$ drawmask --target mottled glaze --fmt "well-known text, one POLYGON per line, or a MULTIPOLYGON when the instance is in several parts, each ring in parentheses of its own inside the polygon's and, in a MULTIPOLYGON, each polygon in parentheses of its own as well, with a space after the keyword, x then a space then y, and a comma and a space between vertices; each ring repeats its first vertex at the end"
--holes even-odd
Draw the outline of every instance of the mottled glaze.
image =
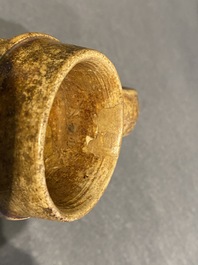
POLYGON ((114 66, 104 55, 97 51, 72 45, 63 44, 53 37, 44 34, 34 33, 27 33, 9 40, 0 39, 0 147, 0 170, 1 174, 0 183, 0 210, 2 215, 13 220, 18 220, 30 217, 34 217, 62 221, 71 221, 81 218, 91 210, 102 195, 110 180, 118 158, 122 136, 128 134, 134 126, 138 115, 138 108, 137 93, 133 90, 122 90, 119 78, 114 66))

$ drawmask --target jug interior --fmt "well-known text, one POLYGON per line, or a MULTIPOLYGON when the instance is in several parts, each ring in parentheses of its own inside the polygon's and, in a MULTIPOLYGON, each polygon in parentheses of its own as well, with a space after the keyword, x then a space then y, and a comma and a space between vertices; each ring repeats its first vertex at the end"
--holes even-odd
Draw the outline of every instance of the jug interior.
POLYGON ((120 89, 120 83, 114 72, 108 67, 99 62, 95 63, 86 60, 75 65, 66 76, 58 90, 51 109, 48 121, 45 140, 44 157, 46 182, 49 193, 54 203, 60 210, 71 214, 77 211, 89 211, 101 196, 109 181, 115 166, 118 157, 122 132, 122 101, 120 89))

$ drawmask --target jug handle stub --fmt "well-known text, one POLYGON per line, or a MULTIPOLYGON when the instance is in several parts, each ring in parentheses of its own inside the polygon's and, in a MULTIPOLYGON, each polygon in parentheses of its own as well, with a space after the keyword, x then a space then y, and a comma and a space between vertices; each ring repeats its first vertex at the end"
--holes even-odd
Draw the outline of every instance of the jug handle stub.
POLYGON ((123 88, 122 92, 123 94, 123 110, 124 114, 123 119, 123 136, 126 136, 131 132, 135 125, 139 114, 139 110, 138 95, 136 90, 135 89, 131 89, 124 87, 123 88))

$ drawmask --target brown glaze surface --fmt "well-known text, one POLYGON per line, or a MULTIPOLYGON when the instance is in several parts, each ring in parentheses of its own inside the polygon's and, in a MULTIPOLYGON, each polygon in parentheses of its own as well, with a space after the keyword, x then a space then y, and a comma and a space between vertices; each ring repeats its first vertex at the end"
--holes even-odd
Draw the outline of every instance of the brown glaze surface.
POLYGON ((10 40, 0 40, 0 52, 1 56, 0 65, 0 124, 0 169, 1 173, 0 184, 0 209, 1 213, 11 219, 20 219, 30 217, 46 218, 51 220, 70 221, 81 218, 92 209, 102 195, 110 180, 118 158, 122 136, 128 134, 133 127, 137 118, 138 109, 137 94, 133 92, 123 93, 118 75, 112 63, 102 54, 96 51, 71 45, 62 44, 51 36, 35 33, 20 35, 10 40))

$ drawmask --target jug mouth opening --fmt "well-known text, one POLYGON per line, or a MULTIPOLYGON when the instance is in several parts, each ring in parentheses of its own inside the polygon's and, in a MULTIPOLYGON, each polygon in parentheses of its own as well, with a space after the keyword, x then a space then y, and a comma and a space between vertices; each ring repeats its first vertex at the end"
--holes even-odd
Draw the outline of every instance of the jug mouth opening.
POLYGON ((110 61, 104 56, 97 52, 94 58, 92 50, 92 56, 75 63, 75 64, 66 75, 57 91, 49 114, 45 137, 44 154, 45 176, 47 188, 52 201, 64 220, 71 221, 80 218, 90 211, 101 197, 109 182, 115 167, 118 158, 122 136, 123 120, 123 105, 121 93, 121 85, 115 69, 110 61))

